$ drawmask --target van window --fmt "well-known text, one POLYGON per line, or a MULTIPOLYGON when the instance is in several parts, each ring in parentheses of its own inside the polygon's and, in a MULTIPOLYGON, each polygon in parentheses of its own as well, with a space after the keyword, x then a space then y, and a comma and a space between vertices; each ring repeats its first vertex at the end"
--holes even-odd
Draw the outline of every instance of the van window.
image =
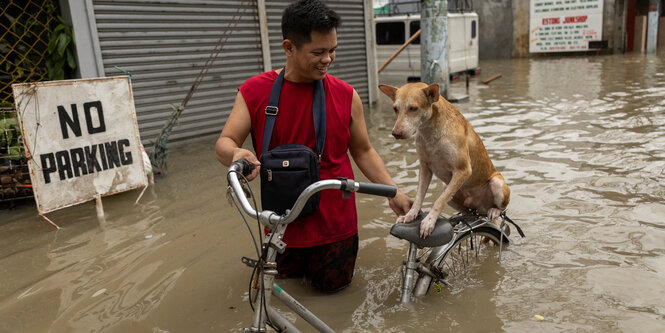
POLYGON ((471 23, 471 39, 474 39, 476 36, 476 22, 474 19, 471 23))
MULTIPOLYGON (((420 22, 419 20, 415 20, 410 22, 410 27, 409 31, 410 31, 409 37, 413 36, 420 28, 420 22)), ((411 43, 414 44, 419 45, 420 43, 420 36, 419 36, 411 43)))
POLYGON ((376 24, 376 41, 377 45, 402 45, 405 41, 405 31, 403 22, 380 22, 376 24))

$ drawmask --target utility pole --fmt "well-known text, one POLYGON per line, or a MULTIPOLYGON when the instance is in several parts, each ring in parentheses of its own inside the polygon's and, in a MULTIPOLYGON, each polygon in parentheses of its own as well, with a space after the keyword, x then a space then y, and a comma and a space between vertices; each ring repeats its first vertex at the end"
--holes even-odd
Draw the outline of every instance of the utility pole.
POLYGON ((656 47, 658 36, 658 27, 660 0, 650 0, 648 10, 648 21, 647 44, 647 53, 656 53, 656 47))
POLYGON ((421 75, 423 82, 429 84, 438 83, 440 88, 440 93, 444 98, 448 98, 449 89, 450 83, 449 78, 448 55, 448 17, 447 19, 448 5, 447 0, 421 0, 421 18, 420 22, 421 30, 421 75))

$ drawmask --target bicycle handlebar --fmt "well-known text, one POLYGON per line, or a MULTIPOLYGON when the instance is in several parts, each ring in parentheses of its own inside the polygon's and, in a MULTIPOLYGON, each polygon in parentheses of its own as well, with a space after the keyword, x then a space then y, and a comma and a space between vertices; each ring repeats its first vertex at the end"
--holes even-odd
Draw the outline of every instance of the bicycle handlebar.
POLYGON ((242 159, 238 159, 235 163, 237 162, 239 166, 240 171, 243 176, 247 176, 252 172, 255 167, 255 166, 245 159, 241 158, 242 159))
POLYGON ((287 224, 296 219, 304 207, 307 201, 311 196, 320 191, 326 189, 336 189, 348 192, 356 192, 387 197, 394 197, 397 190, 395 186, 381 184, 358 182, 351 179, 340 178, 336 180, 332 179, 322 180, 316 182, 310 185, 300 194, 291 210, 287 210, 286 215, 280 216, 271 211, 265 211, 257 212, 250 204, 243 190, 237 175, 233 175, 233 173, 240 173, 245 176, 251 173, 255 166, 244 159, 240 159, 233 162, 230 166, 227 174, 227 178, 229 185, 239 200, 244 211, 251 216, 263 216, 268 224, 272 225, 278 223, 282 223, 287 224))
POLYGON ((395 197, 396 193, 396 187, 390 185, 371 183, 366 183, 360 182, 357 192, 362 193, 380 196, 389 197, 395 197))

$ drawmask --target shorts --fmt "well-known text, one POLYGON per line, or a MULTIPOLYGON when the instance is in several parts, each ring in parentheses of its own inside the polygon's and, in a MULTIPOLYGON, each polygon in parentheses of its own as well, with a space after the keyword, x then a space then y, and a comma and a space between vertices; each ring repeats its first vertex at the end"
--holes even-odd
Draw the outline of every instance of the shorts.
POLYGON ((276 260, 278 273, 277 278, 298 278, 307 277, 311 282, 313 287, 324 292, 333 293, 342 290, 350 284, 352 278, 358 250, 359 239, 357 234, 344 240, 328 244, 303 248, 287 248, 284 253, 277 255, 276 260))

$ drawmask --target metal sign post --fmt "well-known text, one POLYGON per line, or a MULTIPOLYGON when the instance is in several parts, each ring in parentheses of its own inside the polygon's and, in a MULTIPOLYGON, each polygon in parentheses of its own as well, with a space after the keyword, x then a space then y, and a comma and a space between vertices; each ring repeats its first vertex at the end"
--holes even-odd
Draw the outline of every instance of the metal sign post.
POLYGON ((423 0, 421 7, 421 77, 423 82, 430 84, 437 83, 440 88, 440 93, 444 98, 448 98, 449 87, 450 83, 449 78, 448 57, 448 25, 447 10, 448 4, 446 0, 423 0))

